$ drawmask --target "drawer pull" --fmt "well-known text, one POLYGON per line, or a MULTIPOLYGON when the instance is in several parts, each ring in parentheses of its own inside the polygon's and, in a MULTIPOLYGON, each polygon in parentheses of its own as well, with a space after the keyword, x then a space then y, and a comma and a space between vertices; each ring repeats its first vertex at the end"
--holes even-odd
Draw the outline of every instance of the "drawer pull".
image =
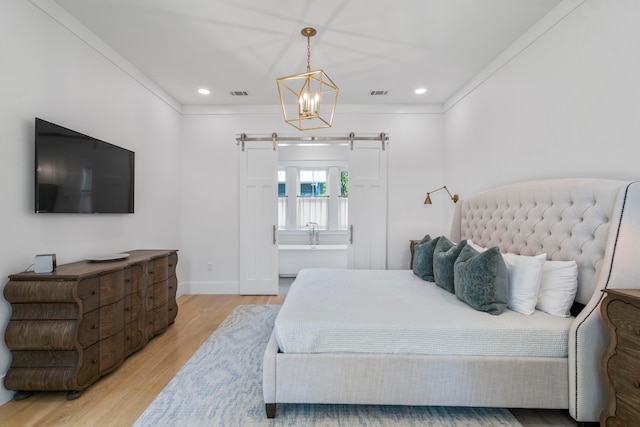
POLYGON ((635 331, 635 335, 640 337, 640 329, 639 329, 635 331))
POLYGON ((633 382, 633 387, 637 389, 640 389, 640 381, 637 381, 633 382))
POLYGON ((92 292, 91 290, 91 295, 96 295, 97 293, 96 289, 95 291, 94 289, 92 292))
POLYGON ((97 359, 93 359, 92 361, 91 359, 91 364, 95 365, 99 362, 98 361, 97 359))
POLYGON ((97 324, 93 324, 92 326, 91 324, 91 329, 94 330, 98 329, 98 325, 97 324))

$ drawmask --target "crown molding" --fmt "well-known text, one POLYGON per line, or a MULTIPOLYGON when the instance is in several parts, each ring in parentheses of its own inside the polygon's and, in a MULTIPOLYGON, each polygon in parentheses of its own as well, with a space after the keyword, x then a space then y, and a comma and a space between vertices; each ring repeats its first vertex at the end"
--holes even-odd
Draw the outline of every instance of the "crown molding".
MULTIPOLYGON (((443 104, 377 104, 373 105, 365 104, 338 104, 336 108, 336 115, 369 114, 443 114, 443 104)), ((224 115, 251 114, 282 115, 282 109, 280 105, 210 105, 183 105, 182 110, 182 115, 224 115)))

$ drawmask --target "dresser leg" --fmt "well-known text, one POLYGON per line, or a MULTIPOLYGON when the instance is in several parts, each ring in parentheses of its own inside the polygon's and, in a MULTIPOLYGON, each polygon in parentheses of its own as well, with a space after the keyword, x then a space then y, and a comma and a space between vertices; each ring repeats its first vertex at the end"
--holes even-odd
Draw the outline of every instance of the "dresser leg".
POLYGON ((13 397, 13 400, 18 401, 23 400, 31 396, 34 393, 31 391, 16 391, 13 397))
POLYGON ((71 390, 67 392, 67 397, 66 395, 67 400, 74 400, 78 398, 82 395, 83 391, 83 390, 78 391, 72 390, 71 390))

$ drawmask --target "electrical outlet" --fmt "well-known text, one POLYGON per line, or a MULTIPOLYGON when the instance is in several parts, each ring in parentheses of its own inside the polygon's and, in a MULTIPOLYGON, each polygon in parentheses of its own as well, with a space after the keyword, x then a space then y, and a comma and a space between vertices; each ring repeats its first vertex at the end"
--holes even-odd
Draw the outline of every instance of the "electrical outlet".
POLYGON ((213 267, 212 263, 208 263, 207 266, 207 271, 212 271, 213 267))

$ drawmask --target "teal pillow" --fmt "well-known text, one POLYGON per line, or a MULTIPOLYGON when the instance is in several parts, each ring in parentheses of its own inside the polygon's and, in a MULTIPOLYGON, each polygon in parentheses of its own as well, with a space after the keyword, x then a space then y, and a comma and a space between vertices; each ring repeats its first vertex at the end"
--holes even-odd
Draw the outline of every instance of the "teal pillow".
POLYGON ((508 275, 506 265, 497 246, 480 253, 469 245, 465 245, 454 264, 454 287, 456 296, 473 308, 495 315, 503 313, 506 309, 508 302, 508 275))
POLYGON ((440 237, 437 238, 426 241, 415 246, 414 253, 413 272, 424 280, 434 282, 433 269, 433 254, 440 237))
POLYGON ((433 266, 434 278, 436 285, 454 294, 454 266, 455 262, 462 250, 466 246, 467 242, 465 239, 457 244, 455 244, 445 237, 441 237, 435 248, 433 258, 433 266))
POLYGON ((431 240, 431 238, 430 234, 427 234, 417 243, 420 244, 427 242, 431 240))

